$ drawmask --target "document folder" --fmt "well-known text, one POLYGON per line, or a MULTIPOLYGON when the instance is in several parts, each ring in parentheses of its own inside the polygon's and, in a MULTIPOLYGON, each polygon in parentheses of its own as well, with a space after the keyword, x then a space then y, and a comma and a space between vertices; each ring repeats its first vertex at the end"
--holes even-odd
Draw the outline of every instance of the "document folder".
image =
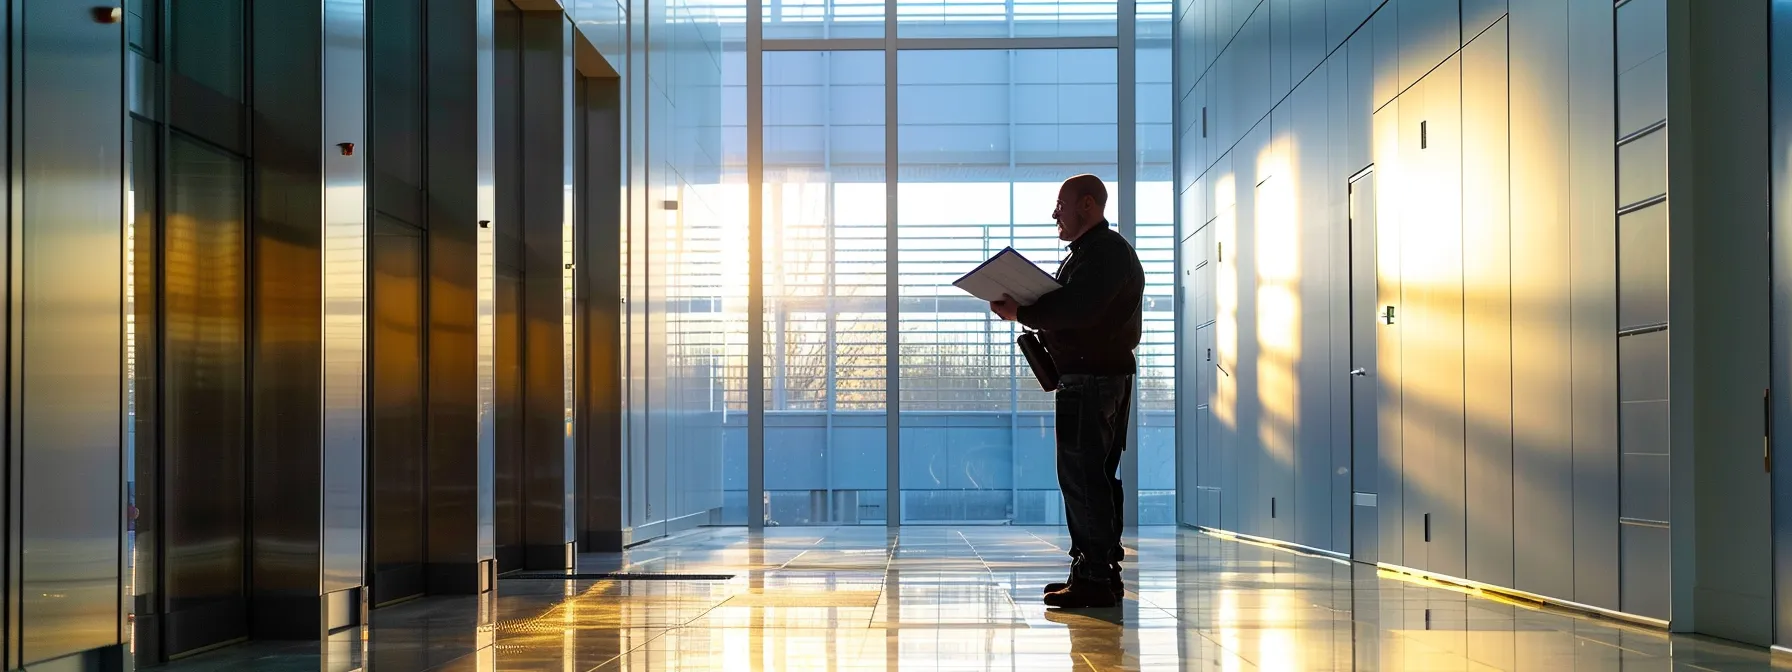
POLYGON ((1047 392, 1055 392, 1059 385, 1059 375, 1052 358, 1037 335, 1031 332, 1025 332, 1017 338, 1017 343, 1043 390, 1047 392))
MULTIPOLYGON (((993 302, 1003 300, 1004 294, 1024 306, 1031 305, 1044 295, 1062 287, 1057 280, 1010 247, 1004 249, 952 284, 980 299, 993 302)), ((1017 343, 1043 391, 1055 392, 1059 386, 1059 375, 1052 357, 1037 334, 1029 331, 1017 337, 1017 343)))
POLYGON ((1000 301, 1005 293, 1022 306, 1031 305, 1044 295, 1061 287, 1058 281, 1009 246, 952 284, 984 301, 1000 301))

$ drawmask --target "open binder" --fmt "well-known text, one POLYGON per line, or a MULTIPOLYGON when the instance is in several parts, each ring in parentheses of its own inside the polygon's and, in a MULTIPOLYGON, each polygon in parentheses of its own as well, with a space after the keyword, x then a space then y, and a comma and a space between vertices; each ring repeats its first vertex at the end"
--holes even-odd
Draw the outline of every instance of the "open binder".
MULTIPOLYGON (((1061 288, 1061 283, 1013 249, 1008 246, 952 284, 980 299, 993 302, 1007 295, 1023 306, 1032 305, 1040 296, 1061 288)), ((1031 331, 1026 331, 1017 338, 1017 343, 1043 390, 1049 392, 1056 391, 1059 386, 1059 375, 1052 357, 1037 334, 1031 331)))

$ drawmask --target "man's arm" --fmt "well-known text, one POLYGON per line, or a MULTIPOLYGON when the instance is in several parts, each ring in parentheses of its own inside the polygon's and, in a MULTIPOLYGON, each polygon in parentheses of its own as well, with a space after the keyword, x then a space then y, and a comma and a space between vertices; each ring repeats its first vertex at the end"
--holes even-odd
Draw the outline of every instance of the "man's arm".
POLYGON ((1032 305, 1019 307, 1016 320, 1025 326, 1038 330, 1053 330, 1082 328, 1094 325, 1099 319, 1102 311, 1124 287, 1131 271, 1124 249, 1116 245, 1110 245, 1078 269, 1062 288, 1043 295, 1032 305))

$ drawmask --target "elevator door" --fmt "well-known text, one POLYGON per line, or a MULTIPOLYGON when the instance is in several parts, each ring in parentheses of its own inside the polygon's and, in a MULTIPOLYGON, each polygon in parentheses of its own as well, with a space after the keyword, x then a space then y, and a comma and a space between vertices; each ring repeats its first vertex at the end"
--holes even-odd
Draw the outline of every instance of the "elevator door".
POLYGON ((378 605, 424 593, 426 482, 424 338, 424 240, 420 230, 378 215, 371 244, 372 292, 370 343, 371 460, 369 478, 369 515, 372 600, 378 605))
POLYGON ((247 335, 246 166, 242 160, 182 134, 172 134, 167 148, 167 208, 161 250, 162 271, 163 437, 161 452, 164 533, 161 538, 168 653, 191 651, 247 635, 245 447, 247 443, 247 335))
POLYGON ((509 0, 497 0, 494 19, 494 66, 496 87, 501 93, 494 101, 495 202, 497 226, 495 232, 495 431, 494 454, 496 559, 500 573, 524 567, 524 484, 523 439, 522 252, 522 107, 521 82, 522 14, 509 0))
POLYGON ((525 473, 523 457, 522 334, 520 315, 522 283, 515 268, 500 264, 496 276, 496 375, 495 508, 496 556, 500 572, 524 568, 524 491, 525 473))

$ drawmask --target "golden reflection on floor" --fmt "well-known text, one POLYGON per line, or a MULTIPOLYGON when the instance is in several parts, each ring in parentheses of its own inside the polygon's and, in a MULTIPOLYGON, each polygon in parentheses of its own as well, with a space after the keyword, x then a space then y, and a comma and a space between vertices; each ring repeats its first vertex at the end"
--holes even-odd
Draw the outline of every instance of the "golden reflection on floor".
MULTIPOLYGON (((1053 528, 930 528, 784 528, 757 535, 733 527, 700 530, 620 554, 582 556, 580 570, 676 574, 734 574, 731 580, 540 581, 500 580, 495 655, 471 655, 439 670, 994 670, 1438 670, 1771 669, 1770 658, 1762 651, 1538 609, 1400 580, 1364 567, 1225 540, 1187 530, 1147 529, 1128 541, 1127 598, 1118 609, 1073 612, 1049 610, 1041 602, 1041 586, 1065 575, 1067 537, 1053 528)), ((378 626, 369 637, 375 662, 382 647, 378 626)))

